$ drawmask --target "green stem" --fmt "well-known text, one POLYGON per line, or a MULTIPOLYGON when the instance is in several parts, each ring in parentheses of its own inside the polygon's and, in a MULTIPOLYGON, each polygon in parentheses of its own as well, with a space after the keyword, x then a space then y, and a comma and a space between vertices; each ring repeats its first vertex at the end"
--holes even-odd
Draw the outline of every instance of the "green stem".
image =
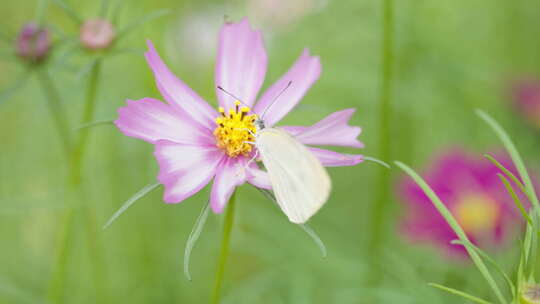
MULTIPOLYGON (((69 244, 72 237, 73 229, 72 230, 74 212, 73 208, 68 208, 61 216, 60 226, 61 228, 58 233, 57 247, 55 267, 47 295, 50 303, 63 303, 63 291, 66 281, 66 277, 69 254, 69 244)), ((49 110, 54 121, 61 141, 63 150, 68 158, 70 153, 72 144, 70 131, 66 117, 60 101, 60 96, 47 70, 39 70, 37 73, 41 86, 46 97, 49 110)))
POLYGON ((67 267, 69 256, 70 242, 72 238, 73 230, 74 210, 73 208, 69 208, 63 213, 60 226, 62 227, 59 233, 57 244, 55 267, 48 291, 47 298, 49 303, 64 303, 64 288, 66 283, 67 271, 67 267))
MULTIPOLYGON (((83 162, 89 137, 90 128, 86 128, 79 130, 79 137, 74 148, 71 160, 72 161, 70 178, 75 191, 82 202, 82 211, 84 218, 85 230, 87 238, 90 259, 92 264, 93 276, 96 299, 96 302, 100 303, 104 302, 105 292, 104 284, 105 280, 104 270, 102 266, 101 249, 96 218, 95 211, 90 205, 87 194, 82 186, 83 162)), ((89 123, 94 120, 98 88, 101 71, 101 60, 97 59, 91 68, 86 93, 82 121, 83 125, 89 123)))
MULTIPOLYGON (((383 13, 382 18, 382 52, 380 76, 379 109, 379 126, 378 155, 382 161, 389 162, 391 157, 390 140, 391 101, 392 95, 392 82, 394 55, 393 54, 393 34, 394 30, 393 9, 393 0, 382 0, 382 9, 383 13)), ((372 256, 376 261, 379 256, 379 249, 384 229, 386 225, 385 217, 384 213, 389 201, 390 185, 390 171, 385 168, 380 168, 376 179, 376 193, 370 216, 371 224, 371 233, 369 243, 369 247, 372 252, 372 256)), ((372 278, 377 282, 380 271, 376 270, 372 272, 372 278)), ((373 262, 373 267, 377 267, 377 263, 373 262)))
POLYGON ((234 221, 234 212, 235 206, 236 194, 233 194, 229 201, 228 205, 226 209, 225 219, 223 229, 223 236, 221 246, 220 254, 218 262, 213 293, 211 300, 211 304, 219 304, 221 299, 221 290, 222 288, 225 269, 229 252, 231 233, 234 221))
POLYGON ((42 89, 45 95, 47 100, 48 108, 56 126, 64 151, 68 156, 71 149, 71 136, 68 121, 66 117, 65 113, 61 104, 60 96, 47 70, 41 70, 37 72, 37 73, 42 89))
MULTIPOLYGON (((90 72, 89 80, 86 94, 85 105, 81 124, 87 124, 92 122, 94 118, 98 83, 101 67, 101 60, 99 60, 94 63, 90 72)), ((85 151, 90 129, 88 128, 79 129, 79 137, 71 158, 72 164, 72 173, 70 177, 73 184, 81 184, 82 162, 85 151)))
MULTIPOLYGON (((89 206, 88 195, 84 191, 82 184, 83 158, 89 135, 89 128, 79 130, 79 136, 75 145, 71 151, 70 162, 69 182, 73 197, 80 201, 81 211, 84 217, 84 223, 87 239, 90 259, 93 265, 92 266, 96 300, 97 303, 103 303, 104 285, 104 273, 101 262, 101 249, 99 244, 98 231, 94 210, 89 206)), ((63 299, 67 274, 67 266, 70 255, 71 245, 71 233, 73 233, 75 218, 74 206, 71 206, 64 216, 62 223, 63 227, 58 247, 58 254, 56 267, 51 286, 49 288, 49 299, 51 303, 62 303, 63 299)), ((101 65, 101 61, 96 61, 91 70, 85 100, 85 106, 83 114, 83 123, 87 123, 93 120, 101 65)))

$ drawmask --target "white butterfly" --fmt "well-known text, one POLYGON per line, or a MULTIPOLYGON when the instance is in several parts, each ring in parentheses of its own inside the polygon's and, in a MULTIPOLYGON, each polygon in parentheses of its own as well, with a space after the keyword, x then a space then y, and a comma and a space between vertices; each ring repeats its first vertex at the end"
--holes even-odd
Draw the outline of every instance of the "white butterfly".
POLYGON ((292 223, 304 223, 320 209, 328 199, 331 188, 331 181, 327 172, 318 159, 309 151, 307 147, 285 131, 277 128, 265 128, 263 119, 255 122, 258 131, 255 135, 255 144, 268 173, 277 203, 292 223))
MULTIPOLYGON (((253 143, 257 149, 254 159, 260 154, 263 163, 268 173, 277 203, 292 223, 304 223, 320 209, 328 199, 331 188, 331 180, 326 170, 318 159, 310 152, 308 148, 288 133, 278 128, 267 128, 263 119, 264 115, 290 85, 290 81, 285 88, 279 93, 254 123, 258 132, 253 135, 255 139, 253 143)), ((218 86, 222 91, 241 102, 237 97, 218 86)))

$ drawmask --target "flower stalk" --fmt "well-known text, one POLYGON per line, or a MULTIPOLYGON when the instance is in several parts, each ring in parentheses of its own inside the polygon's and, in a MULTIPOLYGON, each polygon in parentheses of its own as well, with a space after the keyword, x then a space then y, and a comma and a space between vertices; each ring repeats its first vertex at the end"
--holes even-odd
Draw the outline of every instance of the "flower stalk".
MULTIPOLYGON (((99 77, 101 69, 101 60, 98 59, 94 62, 90 72, 87 91, 86 94, 84 110, 82 120, 82 124, 86 124, 92 122, 94 118, 99 77)), ((73 184, 80 184, 81 182, 82 163, 88 139, 90 128, 82 128, 79 132, 79 137, 73 151, 71 160, 72 162, 72 169, 70 177, 73 184)))
POLYGON ((61 142, 65 154, 68 155, 72 144, 68 121, 60 101, 60 96, 56 87, 47 70, 43 69, 44 70, 38 70, 37 73, 41 87, 47 100, 47 104, 48 108, 56 126, 61 142))
POLYGON ((219 304, 221 299, 221 292, 223 283, 226 264, 228 259, 230 244, 231 234, 234 221, 235 204, 236 198, 236 192, 231 197, 228 203, 226 210, 224 223, 223 228, 223 236, 221 244, 221 248, 218 262, 216 274, 214 287, 212 297, 210 303, 215 304, 219 304))
MULTIPOLYGON (((391 157, 391 152, 389 139, 390 135, 391 106, 392 88, 392 80, 394 60, 393 47, 394 20, 393 15, 393 0, 382 0, 382 43, 381 47, 382 53, 380 75, 379 110, 379 126, 378 155, 383 162, 389 162, 391 157)), ((390 187, 390 171, 381 167, 378 171, 376 186, 375 198, 371 208, 371 232, 369 243, 369 247, 372 251, 372 257, 377 258, 384 227, 386 226, 384 213, 389 199, 390 187)), ((373 272, 373 281, 379 281, 376 274, 381 273, 375 269, 373 272)), ((371 264, 377 267, 376 263, 371 264)))
MULTIPOLYGON (((76 142, 70 151, 69 156, 70 163, 69 180, 70 189, 74 199, 82 200, 81 205, 81 212, 83 213, 85 229, 93 272, 96 301, 101 302, 104 290, 103 284, 104 272, 102 267, 97 225, 93 209, 88 205, 87 196, 82 186, 83 159, 89 135, 89 128, 82 128, 76 142)), ((67 274, 66 270, 71 250, 71 234, 74 229, 74 218, 76 214, 73 206, 71 205, 64 215, 58 248, 57 264, 51 286, 49 292, 49 300, 53 303, 62 303, 63 296, 67 274)), ((91 70, 86 93, 84 110, 83 115, 83 123, 87 123, 92 121, 94 116, 97 92, 101 67, 101 61, 97 60, 93 65, 91 70)))

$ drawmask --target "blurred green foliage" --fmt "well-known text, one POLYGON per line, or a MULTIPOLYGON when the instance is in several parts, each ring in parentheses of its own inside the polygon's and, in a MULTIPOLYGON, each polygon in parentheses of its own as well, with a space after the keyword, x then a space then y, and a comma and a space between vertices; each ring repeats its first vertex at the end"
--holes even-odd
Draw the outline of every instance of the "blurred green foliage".
MULTIPOLYGON (((474 115, 473 108, 485 109, 507 128, 530 166, 538 166, 539 137, 513 110, 508 93, 513 80, 524 75, 538 75, 540 68, 540 2, 531 0, 448 1, 396 0, 395 66, 391 141, 393 157, 421 168, 433 153, 451 145, 460 145, 482 152, 498 148, 498 141, 487 127, 474 115)), ((398 225, 401 209, 396 196, 387 211, 391 225, 385 230, 384 249, 377 266, 368 265, 366 241, 370 232, 368 211, 373 198, 373 176, 378 165, 364 162, 358 166, 329 169, 335 187, 330 201, 310 223, 327 245, 329 257, 322 259, 317 248, 301 229, 293 225, 254 188, 244 185, 237 195, 237 217, 226 278, 223 303, 454 303, 458 299, 427 286, 427 282, 436 282, 493 299, 470 263, 447 260, 430 247, 402 241, 398 225), (369 284, 374 270, 383 274, 380 284, 369 284)), ((59 215, 67 205, 77 206, 81 201, 68 195, 65 186, 67 163, 35 78, 0 105, 0 303, 44 303, 54 264, 59 215)), ((377 138, 377 102, 380 61, 380 0, 322 1, 319 8, 284 26, 272 26, 251 18, 252 23, 263 25, 269 57, 266 87, 286 71, 305 46, 322 57, 323 74, 300 105, 283 123, 311 124, 331 112, 352 106, 358 110, 351 123, 364 127, 360 139, 367 144, 362 153, 375 157, 377 138)), ((213 282, 219 244, 222 215, 211 215, 192 257, 192 283, 183 276, 182 264, 184 244, 203 204, 207 202, 208 188, 179 205, 163 204, 161 188, 135 204, 108 229, 100 233, 107 296, 110 303, 207 303, 213 282)), ((143 56, 146 39, 151 39, 174 72, 214 105, 213 58, 195 64, 191 58, 200 50, 182 35, 185 19, 202 14, 216 30, 226 14, 233 21, 251 13, 243 1, 219 1, 124 0, 119 22, 124 25, 153 10, 167 8, 173 12, 138 29, 121 43, 135 50, 105 60, 98 98, 97 120, 116 118, 116 110, 129 98, 160 97, 143 56)), ((122 135, 114 126, 93 127, 87 155, 84 184, 100 225, 105 223, 123 202, 143 186, 154 181, 158 169, 149 144, 122 135)), ((95 288, 81 213, 77 214, 66 291, 65 303, 95 303, 95 288)), ((89 59, 81 54, 52 69, 73 127, 80 121, 86 77, 74 77, 89 59)), ((13 37, 21 25, 35 17, 36 1, 3 1, 0 13, 0 30, 13 37)), ((77 28, 61 9, 51 4, 45 13, 45 21, 69 35, 76 35, 77 28)), ((9 87, 24 70, 12 59, 0 59, 0 88, 9 87)), ((100 1, 71 1, 78 13, 87 18, 96 15, 100 1)), ((516 245, 498 251, 497 259, 510 270, 515 266, 516 245)), ((0 41, 1 54, 9 52, 13 46, 0 41)), ((60 45, 55 56, 66 49, 60 45)), ((400 177, 394 169, 394 182, 400 177)))

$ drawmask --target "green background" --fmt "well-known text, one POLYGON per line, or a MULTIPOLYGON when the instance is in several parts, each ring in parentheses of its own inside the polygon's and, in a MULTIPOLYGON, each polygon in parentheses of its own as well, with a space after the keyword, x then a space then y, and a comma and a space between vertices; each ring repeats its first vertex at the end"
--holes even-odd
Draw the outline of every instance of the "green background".
MULTIPOLYGON (((124 136, 112 125, 93 127, 85 161, 84 186, 88 208, 81 208, 82 199, 69 193, 65 186, 68 165, 37 79, 33 76, 0 105, 0 303, 45 303, 54 267, 62 215, 69 207, 77 209, 71 241, 64 301, 70 303, 208 303, 220 247, 222 215, 211 214, 192 256, 192 282, 185 279, 182 268, 184 247, 192 227, 209 194, 209 187, 177 206, 162 203, 162 187, 140 200, 109 228, 94 235, 100 248, 89 249, 84 212, 93 212, 98 228, 135 192, 156 180, 157 168, 150 144, 124 136), (98 251, 105 297, 96 295, 92 257, 98 251)), ((237 192, 237 214, 225 280, 223 303, 455 303, 463 300, 426 286, 428 281, 445 284, 490 299, 494 299, 478 273, 469 262, 448 260, 431 247, 407 243, 397 231, 403 211, 392 187, 402 174, 393 167, 391 188, 382 219, 371 219, 370 212, 376 193, 378 165, 366 161, 354 167, 330 168, 334 190, 328 203, 309 223, 327 245, 328 256, 323 259, 317 247, 303 231, 291 223, 254 188, 244 184, 237 192), (372 258, 368 244, 374 221, 383 221, 385 229, 380 239, 381 252, 372 258)), ((458 145, 480 154, 500 147, 492 131, 473 114, 476 107, 488 111, 508 130, 531 167, 538 166, 539 136, 514 110, 509 91, 514 80, 537 74, 540 67, 540 1, 466 0, 445 1, 395 0, 394 65, 390 142, 393 158, 423 169, 436 152, 458 145)), ((288 69, 305 46, 322 58, 323 74, 298 106, 282 123, 308 125, 337 110, 352 107, 358 109, 351 122, 364 128, 360 138, 366 145, 364 150, 346 149, 337 150, 378 157, 378 102, 381 64, 381 1, 370 0, 317 2, 317 8, 280 27, 253 17, 243 1, 228 2, 163 0, 125 1, 118 23, 121 27, 156 9, 169 9, 171 13, 136 29, 120 43, 132 51, 108 57, 102 65, 96 119, 113 119, 127 98, 160 97, 143 55, 146 39, 151 39, 172 71, 215 106, 213 74, 214 58, 192 60, 201 51, 195 37, 184 37, 182 29, 188 19, 198 15, 205 29, 217 31, 225 14, 233 21, 247 16, 264 31, 269 59, 266 88, 288 69)), ((58 44, 49 67, 73 128, 79 125, 87 79, 81 72, 94 55, 79 52, 66 59, 59 58, 68 51, 68 44, 58 44)), ((35 18, 36 1, 3 1, 0 13, 0 29, 12 38, 23 24, 35 18)), ((9 88, 26 69, 9 56, 14 46, 1 42, 0 88, 9 88)), ((62 32, 73 38, 79 30, 61 8, 51 4, 45 12, 45 21, 56 28, 55 41, 61 41, 62 32)), ((510 273, 516 265, 518 245, 516 241, 495 255, 510 273)), ((100 1, 68 1, 83 18, 96 17, 100 1)), ((287 14, 289 10, 284 8, 275 14, 287 14)))

